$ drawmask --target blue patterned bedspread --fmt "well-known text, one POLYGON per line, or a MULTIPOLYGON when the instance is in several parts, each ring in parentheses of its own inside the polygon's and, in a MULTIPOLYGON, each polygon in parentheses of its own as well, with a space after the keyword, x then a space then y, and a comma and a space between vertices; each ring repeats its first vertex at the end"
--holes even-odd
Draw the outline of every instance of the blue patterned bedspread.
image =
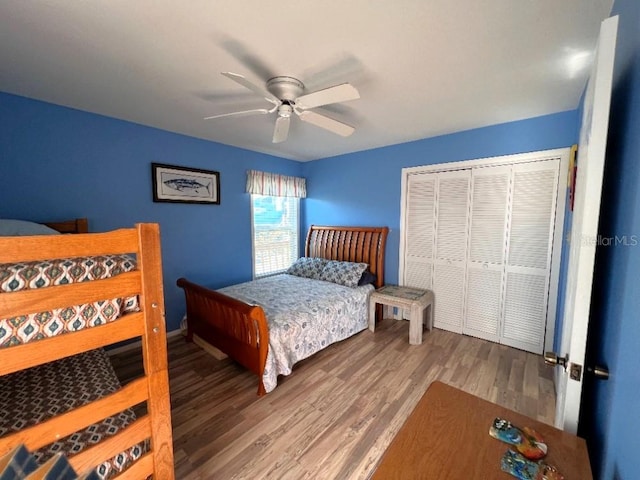
POLYGON ((367 328, 368 320, 368 296, 375 289, 371 285, 353 288, 342 286, 334 283, 283 274, 222 288, 220 292, 248 303, 260 305, 264 309, 270 329, 270 341, 263 381, 267 392, 273 391, 277 384, 277 376, 290 374, 294 364, 329 346, 367 328))

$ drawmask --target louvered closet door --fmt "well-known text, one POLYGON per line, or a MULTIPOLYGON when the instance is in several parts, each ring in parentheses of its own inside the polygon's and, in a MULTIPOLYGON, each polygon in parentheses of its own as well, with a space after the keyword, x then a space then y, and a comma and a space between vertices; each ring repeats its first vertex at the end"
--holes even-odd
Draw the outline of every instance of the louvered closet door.
POLYGON ((405 222, 406 228, 404 278, 403 285, 419 288, 432 289, 432 279, 434 244, 435 198, 437 174, 414 174, 408 177, 405 222))
POLYGON ((470 208, 466 296, 466 309, 463 333, 495 342, 499 341, 502 316, 503 294, 503 280, 508 202, 508 193, 511 171, 511 166, 473 168, 471 184, 471 210, 470 208))
POLYGON ((435 236, 435 254, 433 280, 433 289, 435 297, 435 309, 434 326, 458 333, 462 333, 464 313, 464 301, 465 269, 467 245, 470 170, 455 171, 438 173, 435 236))
POLYGON ((501 335, 501 343, 536 353, 541 354, 544 347, 553 234, 557 196, 557 185, 560 158, 538 162, 513 165, 510 222, 506 271, 504 317, 501 335))

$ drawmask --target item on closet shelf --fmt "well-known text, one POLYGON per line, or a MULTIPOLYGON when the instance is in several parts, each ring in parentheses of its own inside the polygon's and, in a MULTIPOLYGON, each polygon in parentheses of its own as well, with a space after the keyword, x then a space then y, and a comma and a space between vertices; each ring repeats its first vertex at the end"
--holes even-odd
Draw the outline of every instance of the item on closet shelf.
POLYGON ((499 440, 514 446, 523 456, 530 460, 539 460, 547 454, 547 447, 541 435, 534 430, 528 427, 521 429, 512 425, 509 421, 501 418, 495 418, 489 432, 491 436, 499 440))
POLYGON ((556 467, 540 462, 529 460, 519 453, 509 449, 505 453, 501 460, 501 470, 521 480, 564 480, 564 476, 559 472, 556 467))

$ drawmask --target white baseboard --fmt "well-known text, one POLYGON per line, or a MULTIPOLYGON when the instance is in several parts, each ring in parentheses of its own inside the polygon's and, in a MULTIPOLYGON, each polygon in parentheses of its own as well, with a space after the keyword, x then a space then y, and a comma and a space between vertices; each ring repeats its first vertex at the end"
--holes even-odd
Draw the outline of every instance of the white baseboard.
POLYGON ((174 330, 166 333, 167 337, 168 338, 172 338, 176 336, 181 335, 182 331, 179 328, 174 330))
MULTIPOLYGON (((122 346, 111 349, 106 350, 107 354, 111 356, 126 352, 132 350, 136 349, 141 348, 141 343, 140 339, 130 343, 122 346)), ((166 334, 168 339, 177 336, 181 335, 181 329, 175 329, 177 330, 170 331, 166 334)))

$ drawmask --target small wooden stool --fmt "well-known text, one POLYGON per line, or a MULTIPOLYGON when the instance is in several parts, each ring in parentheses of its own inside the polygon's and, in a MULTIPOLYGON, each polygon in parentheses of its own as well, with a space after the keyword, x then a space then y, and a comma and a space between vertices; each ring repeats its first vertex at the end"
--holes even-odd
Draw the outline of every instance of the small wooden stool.
POLYGON ((370 295, 369 306, 369 316, 368 323, 370 331, 375 332, 375 310, 378 303, 388 306, 410 310, 410 320, 409 343, 412 345, 420 345, 422 342, 422 328, 423 324, 427 325, 428 330, 433 329, 433 311, 434 295, 432 291, 428 290, 392 285, 386 285, 377 290, 370 295), (428 315, 426 311, 428 307, 428 315))

